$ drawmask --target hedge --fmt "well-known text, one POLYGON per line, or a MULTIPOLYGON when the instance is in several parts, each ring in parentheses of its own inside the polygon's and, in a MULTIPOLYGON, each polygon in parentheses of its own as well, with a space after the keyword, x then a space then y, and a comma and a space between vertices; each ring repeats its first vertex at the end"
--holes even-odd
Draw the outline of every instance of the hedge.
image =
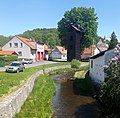
POLYGON ((7 65, 13 61, 17 61, 18 60, 18 56, 16 55, 0 55, 0 67, 4 67, 3 66, 7 65))

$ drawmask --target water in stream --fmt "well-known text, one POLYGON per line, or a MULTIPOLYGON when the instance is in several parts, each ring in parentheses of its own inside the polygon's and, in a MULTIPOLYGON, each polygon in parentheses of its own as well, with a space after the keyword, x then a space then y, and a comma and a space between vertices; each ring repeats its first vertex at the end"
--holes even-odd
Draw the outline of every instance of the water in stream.
POLYGON ((71 76, 70 74, 63 74, 59 75, 54 75, 51 77, 55 80, 56 84, 56 94, 55 94, 53 102, 54 112, 53 118, 99 118, 99 108, 97 103, 96 100, 89 96, 87 96, 75 95, 73 91, 73 81, 70 80, 71 76))

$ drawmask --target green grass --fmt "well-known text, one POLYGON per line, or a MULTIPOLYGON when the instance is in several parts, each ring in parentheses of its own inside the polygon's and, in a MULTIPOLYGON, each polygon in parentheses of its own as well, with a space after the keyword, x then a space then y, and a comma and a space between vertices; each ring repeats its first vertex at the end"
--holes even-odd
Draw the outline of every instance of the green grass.
POLYGON ((10 93, 14 91, 24 84, 26 81, 31 75, 44 68, 47 68, 57 66, 69 64, 68 62, 60 62, 62 63, 48 64, 41 66, 34 67, 30 68, 27 68, 23 71, 25 72, 16 73, 12 73, 0 72, 0 100, 4 97, 10 93))
POLYGON ((59 69, 52 71, 49 72, 49 75, 58 74, 72 72, 81 71, 85 71, 89 70, 89 66, 88 63, 84 62, 81 62, 81 64, 88 64, 84 66, 80 66, 79 68, 71 68, 59 69))
POLYGON ((90 79, 88 75, 85 75, 88 74, 88 73, 85 74, 85 71, 81 71, 83 72, 81 74, 79 70, 78 75, 76 74, 77 77, 75 79, 73 83, 74 90, 75 94, 80 95, 88 95, 93 96, 95 92, 92 84, 90 79))
POLYGON ((36 79, 34 87, 32 92, 22 107, 20 112, 17 114, 16 115, 14 118, 50 118, 53 113, 53 109, 52 104, 53 98, 55 91, 55 84, 52 78, 51 80, 48 76, 44 75, 42 75, 36 79))

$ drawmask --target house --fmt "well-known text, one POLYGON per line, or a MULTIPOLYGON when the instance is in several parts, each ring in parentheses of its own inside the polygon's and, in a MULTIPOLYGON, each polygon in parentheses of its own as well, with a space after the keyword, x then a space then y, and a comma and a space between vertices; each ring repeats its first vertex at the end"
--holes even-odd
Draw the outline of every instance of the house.
POLYGON ((2 51, 1 49, 0 54, 1 55, 16 55, 18 54, 14 51, 2 51))
POLYGON ((112 59, 115 55, 115 49, 110 49, 112 50, 106 50, 102 52, 98 53, 100 54, 95 55, 90 58, 90 69, 89 73, 90 77, 95 81, 93 82, 100 83, 105 81, 106 73, 104 71, 105 67, 108 63, 110 59, 112 59))
POLYGON ((89 48, 85 48, 84 47, 83 52, 81 56, 81 60, 89 60, 90 57, 99 53, 100 53, 99 49, 94 45, 90 46, 89 48))
POLYGON ((37 61, 42 60, 44 60, 44 44, 43 44, 39 42, 37 42, 37 61))
POLYGON ((44 59, 47 60, 49 59, 49 57, 51 50, 46 43, 45 45, 44 43, 44 59))
POLYGON ((36 41, 33 39, 29 39, 18 36, 14 36, 11 40, 6 43, 2 48, 2 50, 7 51, 11 51, 9 50, 15 51, 18 55, 18 59, 21 60, 24 58, 31 59, 34 61, 36 60, 36 49, 37 51, 36 45, 36 41))
POLYGON ((99 41, 97 44, 97 48, 98 48, 100 52, 107 50, 109 48, 108 43, 107 45, 101 37, 99 41))
POLYGON ((81 28, 78 26, 73 26, 72 23, 68 29, 67 34, 67 61, 72 61, 70 60, 75 59, 80 60, 81 57, 80 46, 81 41, 80 43, 81 35, 81 28))
POLYGON ((67 58, 67 50, 65 50, 65 48, 61 46, 55 46, 57 47, 53 49, 50 55, 51 58, 54 59, 62 59, 66 60, 67 58))

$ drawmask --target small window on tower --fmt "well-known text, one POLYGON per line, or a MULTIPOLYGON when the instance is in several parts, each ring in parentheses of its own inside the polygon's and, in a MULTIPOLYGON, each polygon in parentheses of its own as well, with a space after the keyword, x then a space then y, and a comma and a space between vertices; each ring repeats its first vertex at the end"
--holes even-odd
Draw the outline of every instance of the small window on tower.
POLYGON ((73 36, 70 36, 70 41, 74 40, 73 39, 73 36))

